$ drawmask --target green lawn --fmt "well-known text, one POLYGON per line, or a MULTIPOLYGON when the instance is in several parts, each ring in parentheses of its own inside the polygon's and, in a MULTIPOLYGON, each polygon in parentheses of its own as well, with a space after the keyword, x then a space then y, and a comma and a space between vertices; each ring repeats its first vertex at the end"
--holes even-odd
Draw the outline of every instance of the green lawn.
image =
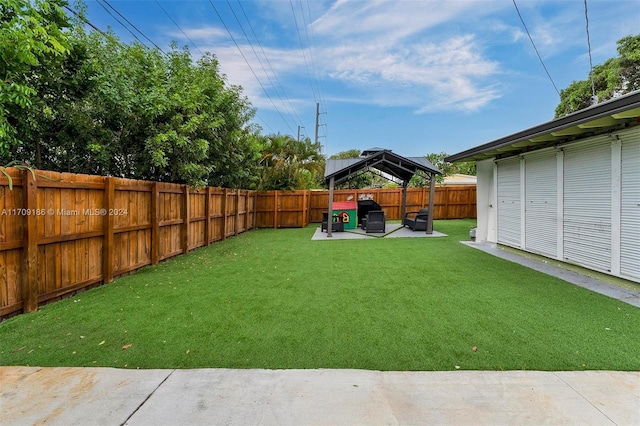
POLYGON ((134 368, 185 368, 208 367, 249 368, 347 368, 389 370, 452 370, 457 369, 496 370, 574 370, 589 369, 640 370, 640 309, 633 307, 460 244, 474 221, 436 221, 435 229, 450 236, 442 238, 425 238, 310 241, 316 225, 303 229, 255 230, 138 272, 101 287, 0 323, 0 365, 99 366, 134 368))

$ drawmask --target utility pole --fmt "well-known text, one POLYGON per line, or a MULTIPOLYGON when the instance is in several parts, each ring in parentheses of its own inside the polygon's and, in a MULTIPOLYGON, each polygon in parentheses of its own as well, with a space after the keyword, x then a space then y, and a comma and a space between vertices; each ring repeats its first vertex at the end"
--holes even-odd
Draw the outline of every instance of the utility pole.
POLYGON ((316 113, 315 132, 315 142, 316 146, 318 144, 318 140, 319 134, 318 135, 319 129, 319 103, 316 103, 316 113))
POLYGON ((297 130, 297 140, 299 143, 300 139, 300 133, 301 127, 299 124, 297 130))

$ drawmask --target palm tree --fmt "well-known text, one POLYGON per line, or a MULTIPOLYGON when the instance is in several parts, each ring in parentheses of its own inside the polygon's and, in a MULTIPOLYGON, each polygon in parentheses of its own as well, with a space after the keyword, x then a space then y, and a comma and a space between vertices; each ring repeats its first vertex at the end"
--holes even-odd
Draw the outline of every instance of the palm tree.
POLYGON ((320 153, 320 144, 312 143, 309 138, 299 141, 289 135, 278 134, 266 136, 260 163, 262 168, 260 184, 260 189, 281 189, 285 190, 298 189, 309 189, 321 185, 325 162, 324 156, 320 153))

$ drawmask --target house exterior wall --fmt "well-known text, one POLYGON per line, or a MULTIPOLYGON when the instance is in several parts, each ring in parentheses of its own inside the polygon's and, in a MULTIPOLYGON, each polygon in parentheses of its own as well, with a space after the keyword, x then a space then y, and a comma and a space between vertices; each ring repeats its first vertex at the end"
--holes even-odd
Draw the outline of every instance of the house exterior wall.
POLYGON ((497 242, 634 281, 640 282, 640 125, 627 129, 580 140, 556 148, 534 151, 515 157, 497 160, 491 158, 477 162, 477 197, 478 227, 475 238, 480 242, 497 242))
POLYGON ((477 162, 476 166, 477 186, 477 224, 476 241, 481 242, 497 242, 496 227, 495 175, 496 171, 494 170, 496 167, 493 159, 485 159, 477 162))

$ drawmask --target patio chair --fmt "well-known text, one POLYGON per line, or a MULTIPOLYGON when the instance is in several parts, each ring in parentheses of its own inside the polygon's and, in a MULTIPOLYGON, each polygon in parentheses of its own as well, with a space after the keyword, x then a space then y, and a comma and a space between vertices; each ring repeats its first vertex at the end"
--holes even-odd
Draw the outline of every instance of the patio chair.
MULTIPOLYGON (((343 232, 344 230, 344 223, 341 221, 335 221, 336 218, 334 216, 334 220, 332 223, 332 232, 343 232)), ((328 212, 323 212, 322 215, 321 232, 327 231, 328 229, 328 212)))
POLYGON ((429 209, 423 208, 418 211, 408 212, 405 215, 403 219, 403 226, 407 226, 414 231, 426 231, 427 227, 427 223, 429 216, 429 209))
POLYGON ((380 232, 385 233, 386 231, 386 216, 382 210, 378 210, 376 211, 371 211, 367 214, 366 219, 364 223, 366 233, 380 232))

